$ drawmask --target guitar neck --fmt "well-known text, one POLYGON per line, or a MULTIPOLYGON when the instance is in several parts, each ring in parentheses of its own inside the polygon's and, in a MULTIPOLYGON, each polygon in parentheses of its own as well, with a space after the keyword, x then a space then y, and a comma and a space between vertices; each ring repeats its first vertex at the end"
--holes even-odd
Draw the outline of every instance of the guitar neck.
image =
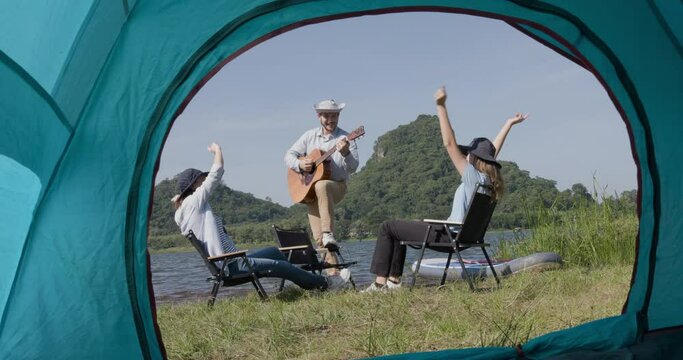
POLYGON ((329 150, 317 160, 316 159, 315 166, 317 166, 321 164, 326 160, 333 154, 337 151, 337 150, 336 146, 329 150))
MULTIPOLYGON (((365 134, 364 127, 360 126, 346 136, 347 141, 352 141, 361 136, 365 134)), ((336 145, 329 150, 326 152, 315 162, 315 166, 317 166, 321 164, 337 151, 336 145)))

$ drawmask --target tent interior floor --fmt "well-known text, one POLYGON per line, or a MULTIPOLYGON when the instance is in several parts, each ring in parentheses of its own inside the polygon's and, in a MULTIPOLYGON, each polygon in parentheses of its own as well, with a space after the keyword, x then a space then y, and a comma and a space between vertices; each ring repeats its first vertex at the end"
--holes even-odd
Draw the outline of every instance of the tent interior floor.
POLYGON ((586 360, 625 359, 651 360, 660 359, 683 359, 683 347, 680 346, 683 344, 683 328, 675 328, 677 329, 665 330, 649 333, 644 336, 643 341, 621 349, 606 352, 594 351, 578 351, 564 354, 548 359, 557 360, 561 360, 588 359, 586 360))

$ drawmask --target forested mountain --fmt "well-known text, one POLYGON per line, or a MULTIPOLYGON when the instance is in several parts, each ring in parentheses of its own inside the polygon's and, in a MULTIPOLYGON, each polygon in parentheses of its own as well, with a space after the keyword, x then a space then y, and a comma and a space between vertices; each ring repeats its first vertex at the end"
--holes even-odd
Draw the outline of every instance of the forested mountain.
MULTIPOLYGON (((420 115, 416 120, 386 133, 377 139, 372 156, 363 168, 350 178, 347 196, 336 208, 336 231, 341 239, 373 236, 381 222, 388 219, 446 218, 450 213, 453 195, 461 180, 443 147, 437 117, 430 115, 420 115)), ((506 191, 494 214, 490 228, 509 228, 526 225, 527 215, 540 207, 554 206, 561 210, 580 200, 594 201, 583 184, 575 184, 571 190, 558 191, 555 181, 537 177, 531 177, 528 171, 521 170, 514 162, 501 161, 506 191)), ((231 189, 221 183, 214 192, 210 201, 215 212, 223 217, 232 236, 239 242, 256 242, 271 240, 270 224, 276 223, 285 226, 307 226, 306 210, 304 205, 297 205, 287 208, 265 200, 257 199, 253 195, 231 189)), ((163 180, 155 187, 153 211, 150 223, 150 239, 179 233, 173 219, 173 210, 170 199, 176 192, 176 179, 163 180)), ((469 139, 458 139, 463 143, 469 143, 469 139)))

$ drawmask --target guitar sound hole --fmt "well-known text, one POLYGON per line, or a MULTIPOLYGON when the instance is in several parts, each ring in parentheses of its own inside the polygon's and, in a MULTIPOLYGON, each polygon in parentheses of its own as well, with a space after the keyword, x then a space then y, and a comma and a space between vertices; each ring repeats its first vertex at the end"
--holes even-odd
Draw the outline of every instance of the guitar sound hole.
POLYGON ((304 184, 306 185, 310 184, 313 178, 313 175, 311 174, 307 174, 306 176, 305 174, 304 180, 304 184))

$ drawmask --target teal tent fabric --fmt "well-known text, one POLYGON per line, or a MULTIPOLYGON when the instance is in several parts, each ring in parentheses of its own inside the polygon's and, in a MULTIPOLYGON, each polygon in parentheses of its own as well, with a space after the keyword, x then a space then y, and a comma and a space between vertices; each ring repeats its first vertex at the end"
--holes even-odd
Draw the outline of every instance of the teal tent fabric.
MULTIPOLYGON (((678 144, 682 129, 683 97, 682 4, 671 0, 620 1, 504 0, 477 1, 457 0, 343 0, 253 1, 201 0, 191 1, 133 0, 111 1, 88 0, 18 1, 0 3, 0 118, 4 131, 0 135, 0 196, 20 205, 12 215, 0 217, 1 240, 0 253, 0 358, 164 358, 162 339, 155 324, 146 244, 147 224, 156 164, 171 124, 197 90, 222 66, 254 45, 298 26, 348 17, 410 11, 435 11, 467 14, 503 20, 585 67, 602 83, 625 121, 639 173, 640 223, 637 259, 632 286, 622 315, 539 337, 520 347, 528 357, 545 357, 580 350, 611 351, 639 342, 640 334, 683 326, 683 278, 676 272, 683 264, 683 213, 680 203, 683 193, 683 172, 679 171, 683 150, 678 144), (18 178, 24 186, 17 190, 18 178)), ((447 355, 451 358, 475 356, 501 358, 516 357, 520 348, 490 348, 458 350, 409 356, 447 355)))
POLYGON ((19 261, 23 240, 26 236, 29 228, 32 215, 41 187, 40 181, 35 174, 12 159, 0 155, 0 165, 3 170, 0 174, 0 196, 3 200, 3 205, 0 209, 0 217, 8 220, 0 224, 0 233, 11 234, 0 243, 0 256, 4 260, 0 265, 0 271, 4 276, 0 278, 0 306, 4 308, 10 291, 12 280, 15 274, 19 261))

